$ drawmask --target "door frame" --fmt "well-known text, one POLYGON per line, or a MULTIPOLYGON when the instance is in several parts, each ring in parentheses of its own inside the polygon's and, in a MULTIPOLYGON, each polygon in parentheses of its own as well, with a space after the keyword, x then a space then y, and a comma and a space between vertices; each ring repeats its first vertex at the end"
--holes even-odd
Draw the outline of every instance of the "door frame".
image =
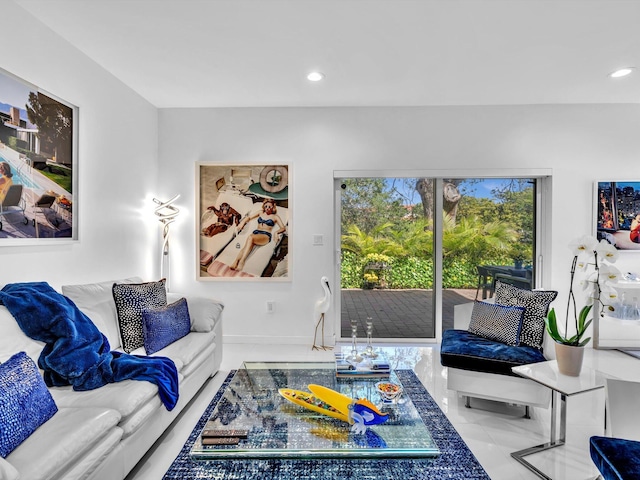
POLYGON ((534 209, 536 234, 535 239, 536 263, 535 288, 541 288, 550 282, 550 270, 548 263, 551 257, 552 235, 552 188, 553 170, 548 168, 514 169, 501 169, 403 170, 386 169, 382 170, 333 170, 334 198, 334 237, 333 241, 334 261, 333 283, 336 291, 334 305, 334 341, 345 342, 350 339, 341 337, 341 294, 336 293, 341 291, 341 180, 352 178, 431 178, 435 180, 434 233, 434 301, 435 338, 378 339, 382 342, 395 343, 440 343, 442 336, 442 270, 443 186, 442 178, 535 178, 538 182, 535 190, 534 209))

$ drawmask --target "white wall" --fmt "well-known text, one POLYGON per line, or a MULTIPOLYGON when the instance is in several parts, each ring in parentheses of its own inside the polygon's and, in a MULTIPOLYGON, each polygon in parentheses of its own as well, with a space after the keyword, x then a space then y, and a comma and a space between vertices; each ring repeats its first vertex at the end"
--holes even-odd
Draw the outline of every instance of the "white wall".
MULTIPOLYGON (((323 274, 333 278, 333 171, 367 169, 478 169, 553 168, 552 281, 544 287, 560 290, 561 294, 555 305, 562 312, 568 288, 570 254, 566 245, 575 237, 592 233, 592 183, 599 179, 640 179, 640 134, 640 105, 575 106, 372 108, 226 109, 165 109, 159 111, 159 137, 160 189, 165 196, 181 193, 180 205, 188 213, 181 216, 173 229, 172 290, 210 295, 222 299, 226 305, 224 320, 225 338, 229 341, 287 342, 302 341, 310 343, 313 335, 313 305, 322 295, 319 280, 323 274), (198 161, 244 163, 291 163, 293 223, 293 266, 291 283, 196 282, 195 222, 195 165, 198 161), (312 246, 312 234, 325 234, 325 247, 312 246), (264 303, 268 300, 276 300, 276 313, 267 315, 264 303)), ((628 254, 625 258, 640 272, 640 256, 628 254)), ((335 311, 329 310, 328 323, 335 323, 335 311)))
MULTIPOLYGON (((60 246, 0 247, 0 285, 17 281, 45 280, 55 285, 96 281, 133 275, 149 278, 158 275, 157 262, 159 228, 149 216, 151 195, 164 199, 180 192, 183 212, 173 229, 172 289, 220 297, 226 303, 225 330, 228 339, 238 341, 311 341, 313 330, 313 303, 323 294, 318 281, 323 274, 333 278, 333 170, 405 169, 552 168, 554 173, 553 192, 553 280, 545 287, 555 288, 566 294, 570 258, 565 244, 578 235, 591 232, 592 182, 597 179, 640 179, 640 137, 637 133, 640 117, 639 105, 577 106, 264 109, 177 109, 157 110, 11 1, 0 0, 3 37, 12 40, 13 48, 3 48, 2 68, 79 107, 79 243, 60 246), (292 283, 196 282, 194 205, 196 161, 288 163, 292 164, 293 258, 292 283), (312 247, 312 234, 325 234, 325 247, 312 247), (266 315, 265 301, 276 300, 276 314, 266 315)), ((627 255, 625 260, 640 271, 640 256, 627 255)), ((328 324, 332 324, 335 312, 329 311, 328 324)))
POLYGON ((153 276, 159 231, 155 220, 145 224, 144 214, 152 211, 150 199, 157 183, 157 110, 79 51, 12 2, 0 0, 0 16, 4 41, 0 66, 9 72, 79 107, 79 117, 76 124, 79 132, 79 191, 75 192, 80 242, 66 245, 9 247, 0 245, 0 285, 18 281, 47 281, 55 287, 69 283, 81 283, 137 275, 147 278, 153 276))

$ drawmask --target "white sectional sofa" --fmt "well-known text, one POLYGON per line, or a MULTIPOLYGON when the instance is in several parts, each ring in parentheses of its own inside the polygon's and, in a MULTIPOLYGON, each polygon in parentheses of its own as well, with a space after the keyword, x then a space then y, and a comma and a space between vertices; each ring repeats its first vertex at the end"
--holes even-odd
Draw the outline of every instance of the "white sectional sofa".
MULTIPOLYGON (((71 386, 48 388, 58 408, 57 413, 40 427, 4 459, 0 457, 0 480, 73 479, 122 480, 138 462, 208 379, 218 371, 222 356, 222 303, 213 299, 168 293, 166 300, 170 303, 184 297, 187 301, 191 322, 191 333, 152 355, 172 358, 176 366, 179 378, 179 399, 174 409, 168 412, 159 398, 157 385, 146 381, 126 380, 88 391, 74 391, 71 386)), ((62 293, 73 300, 107 338, 113 350, 121 350, 115 303, 112 296, 113 281, 94 284, 62 287, 62 293)), ((36 362, 44 345, 26 336, 5 306, 0 306, 0 362, 5 362, 14 354, 23 351, 36 362)), ((131 354, 145 355, 144 346, 131 354)), ((140 279, 129 279, 123 282, 136 283, 140 279)))

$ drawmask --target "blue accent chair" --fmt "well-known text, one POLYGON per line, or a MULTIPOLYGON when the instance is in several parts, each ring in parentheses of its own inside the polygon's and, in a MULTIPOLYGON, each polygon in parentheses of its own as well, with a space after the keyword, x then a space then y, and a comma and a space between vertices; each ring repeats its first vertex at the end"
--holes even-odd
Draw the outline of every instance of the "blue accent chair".
POLYGON ((600 472, 604 480, 633 480, 640 479, 640 442, 638 441, 607 437, 595 436, 590 438, 590 454, 593 461, 600 472))
POLYGON ((606 382, 606 399, 608 419, 607 437, 593 436, 590 440, 590 455, 593 462, 605 480, 621 480, 640 479, 640 409, 638 409, 638 399, 640 395, 640 382, 608 378, 606 382))
MULTIPOLYGON (((454 329, 443 332, 440 354, 442 365, 448 367, 447 388, 456 392, 464 398, 466 407, 471 408, 471 398, 502 402, 525 406, 525 418, 530 418, 529 406, 548 408, 551 398, 551 392, 548 388, 517 375, 511 371, 511 367, 546 361, 547 359, 540 350, 526 346, 512 346, 483 338, 467 331, 474 303, 456 305, 454 309, 454 329)), ((545 332, 545 342, 551 341, 545 332)))

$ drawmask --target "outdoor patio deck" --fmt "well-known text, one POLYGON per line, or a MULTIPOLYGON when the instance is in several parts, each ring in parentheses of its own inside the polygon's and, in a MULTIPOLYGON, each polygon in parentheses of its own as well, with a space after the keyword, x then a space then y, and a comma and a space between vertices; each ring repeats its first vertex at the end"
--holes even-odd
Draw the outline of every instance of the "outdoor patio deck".
POLYGON ((26 207, 24 215, 17 210, 13 210, 0 218, 2 222, 2 230, 0 230, 0 239, 8 238, 13 239, 56 238, 64 238, 71 237, 71 215, 61 209, 55 207, 43 209, 34 206, 40 195, 35 193, 31 188, 24 188, 22 194, 26 207), (59 222, 56 226, 52 221, 54 218, 59 222), (28 220, 27 224, 24 223, 25 215, 28 220), (34 221, 37 222, 37 231, 34 221))
MULTIPOLYGON (((355 289, 343 289, 341 307, 341 333, 343 338, 349 338, 351 334, 350 320, 355 318, 358 322, 358 338, 366 337, 366 323, 367 317, 371 317, 373 322, 373 338, 427 338, 435 336, 434 321, 431 314, 433 306, 433 291, 418 289, 396 290, 373 289, 369 290, 355 289)), ((453 306, 475 300, 476 289, 448 289, 443 291, 443 329, 453 328, 453 306)))

